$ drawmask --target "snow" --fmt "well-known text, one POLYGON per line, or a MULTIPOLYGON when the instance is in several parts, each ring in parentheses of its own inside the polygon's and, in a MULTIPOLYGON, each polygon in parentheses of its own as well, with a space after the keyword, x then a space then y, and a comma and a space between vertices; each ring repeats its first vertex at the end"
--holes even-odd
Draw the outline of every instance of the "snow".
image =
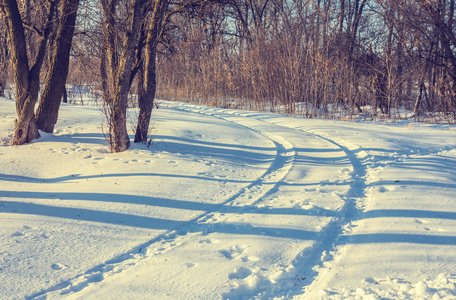
POLYGON ((42 138, 22 146, 10 146, 16 109, 12 100, 0 98, 0 222, 0 296, 4 299, 456 299, 456 126, 406 122, 344 122, 294 118, 273 114, 223 109, 163 101, 153 115, 153 141, 150 148, 134 144, 127 152, 111 154, 102 131, 103 114, 97 106, 62 105, 55 134, 42 134, 42 138))

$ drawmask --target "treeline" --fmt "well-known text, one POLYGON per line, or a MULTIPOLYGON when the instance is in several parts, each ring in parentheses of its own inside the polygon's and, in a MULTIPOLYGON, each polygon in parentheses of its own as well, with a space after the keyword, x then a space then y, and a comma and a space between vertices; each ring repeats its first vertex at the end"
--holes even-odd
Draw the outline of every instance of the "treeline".
POLYGON ((454 122, 456 113, 456 55, 455 0, 142 0, 0 0, 0 96, 9 80, 14 83, 17 113, 13 143, 20 145, 39 137, 39 129, 51 133, 57 120, 60 101, 65 93, 65 82, 98 90, 104 103, 108 126, 106 132, 113 152, 129 149, 130 140, 126 124, 128 109, 133 103, 139 107, 134 142, 147 143, 149 124, 156 94, 160 98, 199 102, 215 106, 278 112, 309 117, 346 118, 361 114, 365 117, 400 118, 403 110, 412 111, 414 117, 454 122), (137 96, 132 104, 131 93, 137 96))
POLYGON ((292 115, 299 114, 307 117, 344 118, 359 114, 369 117, 381 116, 389 118, 399 118, 404 109, 413 112, 415 118, 429 118, 454 122, 456 111, 456 59, 455 2, 451 0, 238 0, 230 0, 223 6, 212 7, 200 13, 202 17, 180 16, 175 22, 177 29, 168 38, 172 40, 171 47, 163 49, 164 55, 158 56, 159 96, 163 98, 202 102, 211 105, 283 112, 292 115))

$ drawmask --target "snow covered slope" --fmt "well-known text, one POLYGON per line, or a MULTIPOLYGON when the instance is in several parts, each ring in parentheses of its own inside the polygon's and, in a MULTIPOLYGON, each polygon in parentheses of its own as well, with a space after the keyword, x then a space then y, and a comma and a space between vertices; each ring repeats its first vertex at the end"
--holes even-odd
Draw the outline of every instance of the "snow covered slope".
POLYGON ((401 123, 353 123, 289 118, 278 115, 220 109, 164 101, 153 114, 154 140, 150 148, 137 144, 124 153, 110 154, 101 129, 103 115, 97 107, 63 105, 54 135, 46 134, 29 145, 11 146, 6 143, 11 137, 15 115, 14 101, 0 98, 0 138, 5 142, 0 148, 0 298, 5 299, 380 299, 456 299, 456 128, 450 126, 401 123))

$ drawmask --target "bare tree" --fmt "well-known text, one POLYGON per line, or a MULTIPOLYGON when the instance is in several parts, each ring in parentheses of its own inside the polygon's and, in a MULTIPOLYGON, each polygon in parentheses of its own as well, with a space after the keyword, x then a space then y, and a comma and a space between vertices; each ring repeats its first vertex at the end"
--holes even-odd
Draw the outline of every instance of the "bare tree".
POLYGON ((130 140, 128 135, 126 122, 127 120, 128 94, 131 84, 130 78, 135 57, 135 49, 136 49, 141 22, 145 7, 146 0, 134 0, 126 6, 126 29, 122 39, 122 44, 119 52, 117 48, 118 44, 116 42, 119 24, 116 20, 118 9, 118 0, 101 0, 103 11, 103 27, 105 38, 104 50, 107 58, 102 60, 102 72, 106 71, 108 76, 105 78, 104 91, 105 99, 108 104, 111 124, 110 129, 113 131, 108 134, 112 135, 112 152, 121 152, 127 150, 130 146, 130 140))
POLYGON ((1 11, 5 17, 8 36, 10 43, 15 86, 16 90, 16 106, 18 117, 15 124, 15 132, 13 144, 20 145, 39 137, 38 128, 47 132, 52 132, 56 122, 60 103, 64 90, 67 74, 72 39, 79 0, 51 0, 23 1, 20 8, 16 0, 1 0, 1 11), (49 69, 38 108, 35 115, 35 107, 40 89, 40 77, 46 56, 50 58, 49 69), (51 34, 55 35, 50 47, 48 45, 51 34), (33 5, 35 15, 31 15, 33 5), (28 56, 33 56, 32 61, 28 56), (52 32, 56 28, 55 34, 52 32))
POLYGON ((75 25, 77 10, 78 10, 79 0, 63 0, 60 15, 60 20, 53 46, 50 67, 47 75, 39 105, 36 112, 36 122, 39 129, 47 132, 52 133, 57 120, 61 99, 64 94, 69 65, 70 53, 75 25))
POLYGON ((38 45, 35 51, 35 55, 30 68, 27 52, 27 47, 25 31, 17 3, 15 0, 2 0, 1 5, 1 9, 6 19, 7 30, 11 47, 11 54, 13 65, 14 80, 16 89, 16 108, 18 116, 15 122, 15 132, 13 140, 13 144, 20 145, 28 142, 40 136, 35 121, 34 110, 38 97, 41 67, 45 58, 47 42, 51 29, 52 19, 56 5, 56 1, 49 1, 47 4, 46 21, 41 28, 34 28, 39 35, 38 45))
POLYGON ((145 51, 144 68, 140 70, 145 73, 139 77, 138 84, 140 86, 138 96, 138 103, 140 109, 134 143, 147 143, 149 124, 154 103, 156 88, 156 60, 157 48, 160 34, 164 26, 164 18, 169 4, 169 0, 156 0, 153 9, 151 18, 148 29, 147 37, 145 41, 145 51))

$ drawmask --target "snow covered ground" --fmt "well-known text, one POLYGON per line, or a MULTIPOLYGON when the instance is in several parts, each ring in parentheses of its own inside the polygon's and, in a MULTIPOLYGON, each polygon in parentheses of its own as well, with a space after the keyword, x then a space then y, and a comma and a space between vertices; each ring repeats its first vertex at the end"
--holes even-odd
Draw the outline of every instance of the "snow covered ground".
POLYGON ((129 152, 110 154, 101 129, 103 117, 98 107, 63 105, 54 135, 46 134, 29 145, 13 146, 6 144, 12 135, 15 110, 13 100, 0 98, 0 177, 0 299, 349 299, 456 299, 456 126, 406 123, 351 123, 283 117, 279 115, 212 108, 183 103, 163 102, 153 115, 154 140, 151 148, 133 144, 129 152))

